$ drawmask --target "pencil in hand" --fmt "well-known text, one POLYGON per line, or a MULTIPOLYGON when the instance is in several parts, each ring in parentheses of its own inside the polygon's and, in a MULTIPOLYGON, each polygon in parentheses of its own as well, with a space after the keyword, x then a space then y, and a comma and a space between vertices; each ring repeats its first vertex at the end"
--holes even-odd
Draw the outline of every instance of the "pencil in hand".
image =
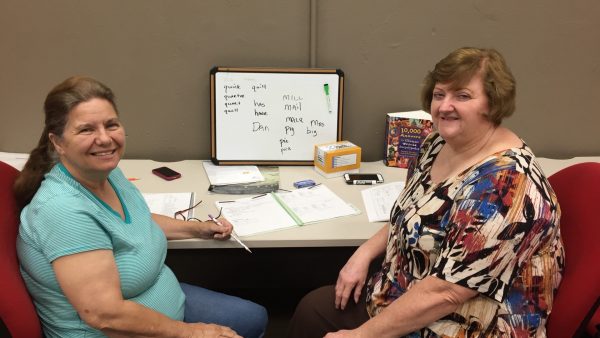
MULTIPOLYGON (((252 252, 239 238, 234 232, 232 229, 231 236, 232 238, 241 245, 244 249, 250 253, 252 253, 252 252)), ((208 216, 211 221, 220 226, 224 225, 210 214, 208 216)))

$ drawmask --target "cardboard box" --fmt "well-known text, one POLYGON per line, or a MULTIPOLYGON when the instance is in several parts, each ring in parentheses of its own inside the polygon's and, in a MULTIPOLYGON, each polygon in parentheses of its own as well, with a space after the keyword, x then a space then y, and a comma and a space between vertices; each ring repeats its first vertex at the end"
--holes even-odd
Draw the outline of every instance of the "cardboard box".
POLYGON ((345 173, 355 173, 359 171, 361 160, 361 148, 348 141, 337 142, 318 145, 316 144, 314 154, 314 162, 315 170, 324 176, 328 178, 341 176, 345 173))

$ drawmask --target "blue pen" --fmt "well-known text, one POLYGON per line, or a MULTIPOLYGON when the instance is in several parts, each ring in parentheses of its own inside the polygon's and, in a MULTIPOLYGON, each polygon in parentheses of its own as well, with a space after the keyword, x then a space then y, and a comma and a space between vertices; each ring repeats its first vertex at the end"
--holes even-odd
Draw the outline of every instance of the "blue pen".
POLYGON ((329 113, 332 113, 332 109, 330 95, 329 90, 329 86, 326 82, 326 84, 324 84, 324 89, 326 97, 328 109, 329 113))
MULTIPOLYGON (((239 238, 232 230, 231 235, 232 238, 241 245, 244 249, 250 253, 252 253, 252 252, 239 238)), ((209 219, 219 226, 220 226, 224 225, 210 214, 208 214, 209 219)))

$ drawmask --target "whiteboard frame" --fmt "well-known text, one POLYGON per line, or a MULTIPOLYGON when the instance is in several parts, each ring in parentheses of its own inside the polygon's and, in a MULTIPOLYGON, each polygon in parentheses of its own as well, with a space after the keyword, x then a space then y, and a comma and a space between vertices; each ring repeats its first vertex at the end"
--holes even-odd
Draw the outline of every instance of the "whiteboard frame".
MULTIPOLYGON (((280 166, 305 165, 313 165, 313 158, 302 160, 278 160, 267 158, 260 158, 253 160, 243 160, 221 159, 217 158, 217 150, 219 146, 217 143, 217 120, 215 105, 216 107, 216 74, 220 72, 267 73, 296 74, 337 74, 339 77, 338 88, 338 103, 336 131, 337 139, 330 142, 342 141, 343 113, 344 81, 344 72, 340 69, 312 68, 283 68, 261 67, 220 67, 218 66, 211 69, 210 74, 210 124, 211 146, 211 161, 217 165, 276 165, 280 166)), ((232 141, 236 139, 231 138, 232 141)))

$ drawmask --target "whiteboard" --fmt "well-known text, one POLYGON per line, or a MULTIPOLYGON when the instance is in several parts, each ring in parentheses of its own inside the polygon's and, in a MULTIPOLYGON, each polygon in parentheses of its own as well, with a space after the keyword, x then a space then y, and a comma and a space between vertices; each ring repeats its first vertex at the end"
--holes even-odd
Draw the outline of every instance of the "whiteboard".
POLYGON ((314 145, 319 144, 340 141, 342 136, 343 71, 333 69, 232 68, 216 67, 211 70, 211 160, 217 164, 312 165, 314 154, 314 145))

